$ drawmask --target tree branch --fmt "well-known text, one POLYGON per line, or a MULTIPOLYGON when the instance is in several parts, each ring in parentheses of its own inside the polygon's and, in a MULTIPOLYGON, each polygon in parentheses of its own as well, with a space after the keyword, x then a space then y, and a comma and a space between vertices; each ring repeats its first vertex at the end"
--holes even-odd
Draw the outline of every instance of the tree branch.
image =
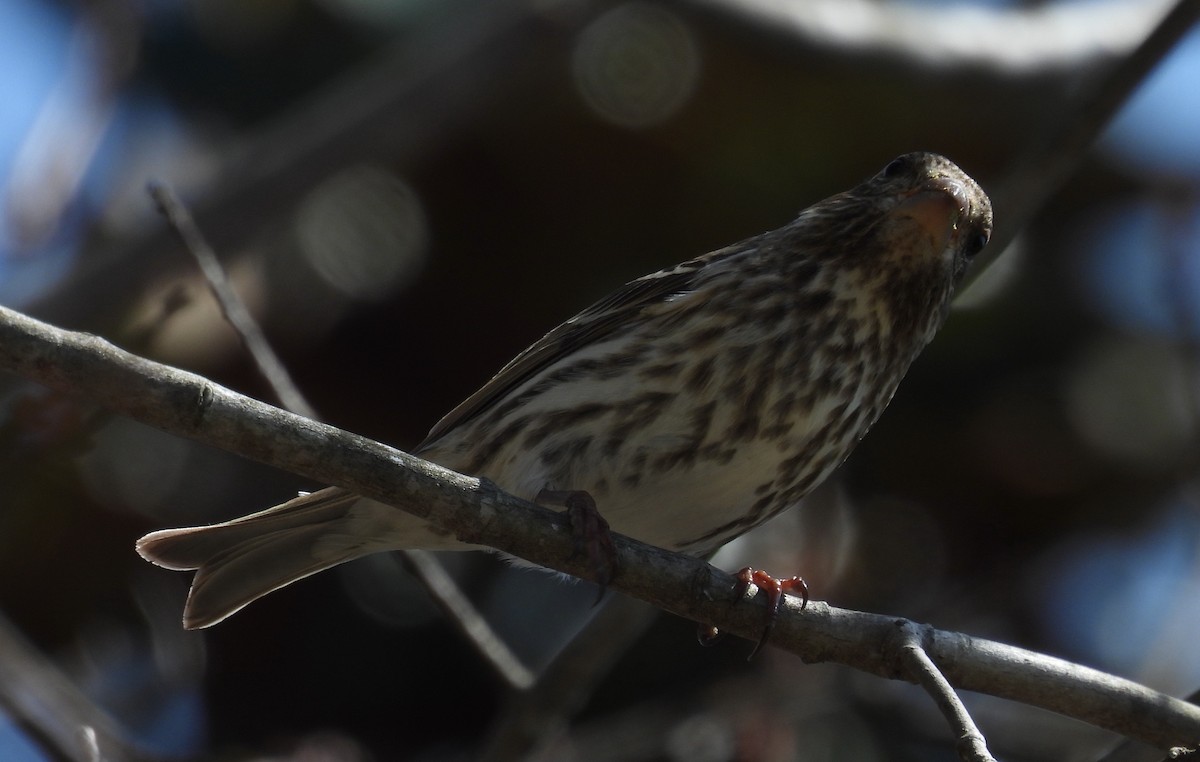
POLYGON ((1135 89, 1200 18, 1200 0, 1178 0, 1136 48, 1078 96, 1070 119, 1055 122, 1018 154, 1018 161, 1007 173, 990 195, 997 214, 997 226, 989 245, 975 261, 967 276, 967 284, 978 277, 1008 246, 1054 193, 1059 190, 1135 89))
MULTIPOLYGON (((229 281, 226 271, 186 207, 167 184, 155 182, 148 187, 148 193, 186 250, 196 262, 225 318, 241 339, 245 348, 284 409, 312 419, 319 419, 315 409, 302 394, 281 360, 270 345, 263 331, 229 281)), ((527 689, 534 680, 533 675, 512 652, 458 587, 450 575, 432 555, 415 550, 402 550, 402 554, 409 570, 459 631, 510 686, 518 690, 527 689)))
POLYGON ((1066 4, 1003 8, 884 3, 873 0, 810 0, 800 3, 789 0, 688 0, 689 4, 757 26, 769 34, 782 35, 806 45, 857 55, 866 53, 889 54, 908 64, 948 68, 976 66, 1011 72, 1029 72, 1055 68, 1076 70, 1104 60, 1122 57, 1141 41, 1169 1, 1119 0, 1083 5, 1066 4))
MULTIPOLYGON (((112 410, 157 428, 321 481, 338 485, 427 519, 467 543, 486 545, 577 577, 591 578, 590 564, 576 553, 566 517, 503 492, 487 480, 461 475, 374 441, 278 409, 237 394, 199 376, 132 355, 95 336, 59 329, 0 307, 0 367, 54 388, 83 395, 112 410)), ((948 679, 960 688, 982 692, 1048 709, 1166 749, 1200 740, 1200 709, 1128 681, 1068 662, 989 641, 929 628, 923 640, 948 679)), ((614 534, 620 570, 610 586, 672 613, 754 641, 759 636, 765 614, 764 601, 730 601, 735 578, 698 559, 666 551, 614 534)), ((802 613, 797 600, 787 600, 774 630, 773 643, 811 662, 831 661, 888 678, 909 678, 884 647, 906 621, 812 602, 802 613)))
POLYGON ((261 376, 270 386, 283 408, 297 414, 312 418, 318 418, 316 411, 303 395, 270 345, 260 327, 234 289, 222 264, 196 224, 190 212, 166 183, 152 182, 148 187, 148 193, 178 239, 199 267, 223 316, 239 337, 261 376))
POLYGON ((909 622, 898 623, 897 634, 899 657, 910 677, 929 693, 950 724, 957 741, 959 756, 966 762, 997 762, 988 750, 983 736, 970 716, 964 704, 954 691, 952 686, 929 656, 922 642, 920 628, 909 622))
POLYGON ((455 627, 511 689, 518 691, 528 690, 538 679, 535 675, 508 646, 502 637, 495 632, 487 620, 475 607, 434 554, 417 549, 401 550, 401 557, 409 570, 455 627))

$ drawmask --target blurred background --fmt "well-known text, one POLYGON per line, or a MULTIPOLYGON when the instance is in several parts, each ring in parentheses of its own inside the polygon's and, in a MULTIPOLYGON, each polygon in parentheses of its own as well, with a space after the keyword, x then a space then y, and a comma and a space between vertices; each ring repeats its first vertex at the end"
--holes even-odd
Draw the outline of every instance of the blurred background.
MULTIPOLYGON (((449 0, 97 0, 87 3, 5 0, 0 11, 0 302, 274 402, 188 256, 170 236, 144 190, 151 179, 173 184, 221 255, 234 284, 323 420, 404 448, 544 331, 629 279, 787 222, 802 207, 857 183, 906 150, 944 152, 993 193, 1032 144, 1078 114, 1080 97, 1156 25, 1168 4, 1136 0, 1017 2, 449 0)), ((1065 657, 1183 696, 1200 686, 1200 495, 1200 356, 1200 36, 1194 30, 1155 70, 1069 179, 967 293, 857 454, 806 505, 726 548, 715 563, 805 575, 817 597, 835 605, 899 615, 1065 657)), ((208 632, 182 632, 178 623, 188 579, 141 562, 132 543, 151 528, 232 518, 318 486, 111 416, 81 400, 4 376, 0 399, 0 615, 116 722, 136 759, 474 760, 508 701, 508 690, 389 555, 365 559, 276 593, 208 632)), ((556 760, 956 760, 945 724, 917 689, 766 650, 747 665, 748 644, 731 639, 702 650, 690 623, 663 615, 598 687, 581 715, 541 753, 556 760)), ((545 634, 579 607, 578 588, 546 592, 546 579, 476 554, 446 558, 465 590, 530 665, 543 664, 557 644, 545 634)), ((1117 739, 1052 715, 980 696, 966 697, 995 753, 1008 760, 1093 760, 1117 739)), ((0 688, 0 759, 41 761, 64 755, 9 684, 0 688)))

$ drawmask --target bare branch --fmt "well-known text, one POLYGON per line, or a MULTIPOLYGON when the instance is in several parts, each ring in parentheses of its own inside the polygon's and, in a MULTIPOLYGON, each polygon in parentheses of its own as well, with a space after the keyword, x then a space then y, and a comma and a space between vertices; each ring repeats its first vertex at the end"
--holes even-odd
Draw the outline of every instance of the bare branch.
POLYGON ((510 687, 519 691, 529 689, 538 678, 519 659, 466 597, 452 577, 432 554, 425 551, 410 549, 400 553, 413 573, 456 627, 510 687))
MULTIPOLYGON (((1195 754, 1198 750, 1200 743, 1194 743, 1186 747, 1177 747, 1167 750, 1167 757, 1164 758, 1157 754, 1151 755, 1144 746, 1131 739, 1125 739, 1097 762, 1168 762, 1175 759, 1183 759, 1195 754)), ((1193 704, 1200 702, 1200 691, 1196 691, 1184 699, 1193 704)))
MULTIPOLYGON (((294 415, 237 394, 203 378, 132 355, 95 336, 58 329, 0 307, 0 367, 49 386, 85 395, 105 407, 157 428, 359 493, 405 510, 451 532, 464 542, 491 546, 543 566, 588 579, 593 574, 588 561, 576 554, 566 517, 508 494, 486 480, 464 476, 368 439, 294 415)), ((961 634, 931 630, 926 638, 930 654, 952 684, 1058 712, 1165 749, 1186 745, 1200 738, 1200 709, 1126 680, 1054 658, 961 634)), ((730 600, 735 578, 698 559, 673 553, 614 534, 620 571, 610 586, 672 613, 754 641, 760 634, 766 607, 760 599, 746 606, 730 600)), ((772 642, 809 662, 832 661, 885 677, 898 677, 895 662, 882 654, 897 625, 896 618, 839 609, 814 601, 801 613, 798 601, 788 599, 781 611, 772 642)))
POLYGON ((984 737, 975 724, 966 708, 948 681, 929 656, 922 642, 921 629, 910 622, 897 622, 897 635, 899 656, 911 678, 929 693, 950 724, 955 737, 960 758, 967 762, 995 762, 995 758, 988 751, 984 737))
POLYGON ((1077 106, 1069 111, 1071 118, 1051 124, 1051 129, 1018 154, 1021 158, 990 195, 997 214, 997 228, 990 245, 976 261, 967 277, 974 279, 1001 254, 1051 196, 1061 187, 1132 92, 1200 18, 1200 0, 1179 0, 1137 48, 1078 98, 1077 106))
MULTIPOLYGON (((238 335, 283 407, 296 415, 318 419, 315 409, 304 397, 266 338, 264 333, 230 283, 224 267, 194 221, 188 209, 165 183, 151 183, 148 192, 185 248, 197 263, 226 319, 238 335)), ((401 551, 410 569, 436 603, 476 649, 513 688, 525 689, 533 682, 533 676, 478 612, 434 557, 414 551, 401 551)))
POLYGON ((233 288, 221 263, 195 223, 188 209, 177 197, 171 188, 164 183, 152 182, 148 187, 149 194, 175 234, 199 267, 227 322, 233 327, 263 378, 267 381, 283 407, 291 412, 316 419, 318 414, 301 393, 283 364, 270 345, 260 327, 233 288))
POLYGON ((1124 56, 1142 40, 1168 5, 1168 1, 1120 0, 1101 3, 1041 5, 1023 8, 1003 8, 885 3, 874 0, 810 0, 800 3, 789 0, 690 0, 691 4, 751 22, 774 34, 784 33, 807 44, 856 54, 871 53, 892 54, 912 64, 950 68, 979 66, 1014 72, 1040 71, 1049 68, 1080 69, 1098 61, 1124 56))
MULTIPOLYGON (((213 145, 193 145, 194 154, 171 169, 174 186, 203 196, 204 202, 192 208, 218 248, 244 239, 247 232, 261 230, 262 222, 294 207, 315 182, 356 161, 383 163, 428 155, 431 146, 454 125, 462 125, 505 91, 502 80, 480 77, 478 72, 503 70, 513 65, 513 56, 536 57, 529 44, 531 9, 524 1, 494 0, 476 4, 470 14, 440 14, 445 18, 425 28, 417 38, 404 35, 363 66, 343 73, 338 79, 251 133, 213 145)), ((80 319, 82 305, 94 311, 99 300, 119 300, 147 278, 148 264, 168 241, 167 230, 138 228, 126 230, 127 239, 101 235, 64 278, 54 298, 42 302, 38 309, 64 322, 80 319), (88 300, 60 297, 66 293, 88 293, 88 300)))

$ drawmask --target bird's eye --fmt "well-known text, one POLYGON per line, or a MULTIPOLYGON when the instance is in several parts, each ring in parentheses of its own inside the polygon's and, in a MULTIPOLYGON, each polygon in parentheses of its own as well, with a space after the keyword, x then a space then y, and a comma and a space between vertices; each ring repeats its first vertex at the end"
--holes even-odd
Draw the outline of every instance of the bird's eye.
POLYGON ((990 239, 989 233, 979 233, 969 238, 964 242, 963 253, 967 258, 971 258, 978 254, 983 249, 990 239))
POLYGON ((906 155, 895 159, 888 164, 884 169, 882 174, 887 178, 896 178, 908 171, 910 163, 906 155))

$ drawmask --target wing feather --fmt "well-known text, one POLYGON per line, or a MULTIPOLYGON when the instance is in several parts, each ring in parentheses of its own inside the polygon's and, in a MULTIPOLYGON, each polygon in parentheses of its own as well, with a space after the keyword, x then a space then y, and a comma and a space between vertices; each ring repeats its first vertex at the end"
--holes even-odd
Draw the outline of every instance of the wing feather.
POLYGON ((430 445, 449 430, 469 421, 546 368, 583 347, 598 343, 647 307, 660 304, 671 297, 691 290, 704 269, 754 244, 755 238, 721 249, 632 281, 553 329, 507 364, 486 384, 443 417, 431 430, 423 442, 416 448, 417 452, 430 445))

